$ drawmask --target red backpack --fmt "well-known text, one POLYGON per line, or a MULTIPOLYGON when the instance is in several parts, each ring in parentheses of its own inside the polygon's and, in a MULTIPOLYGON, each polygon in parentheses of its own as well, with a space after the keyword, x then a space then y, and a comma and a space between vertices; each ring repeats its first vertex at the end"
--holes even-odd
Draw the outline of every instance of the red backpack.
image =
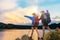
POLYGON ((39 23, 39 21, 38 17, 39 16, 35 17, 35 23, 39 23))

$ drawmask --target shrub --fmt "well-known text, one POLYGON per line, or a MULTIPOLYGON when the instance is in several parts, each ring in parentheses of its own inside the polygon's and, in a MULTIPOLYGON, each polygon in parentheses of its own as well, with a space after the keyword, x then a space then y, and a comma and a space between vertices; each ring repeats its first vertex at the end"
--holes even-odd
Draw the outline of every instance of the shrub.
POLYGON ((60 40, 60 30, 54 30, 56 31, 47 32, 49 33, 45 34, 44 39, 47 40, 60 40))

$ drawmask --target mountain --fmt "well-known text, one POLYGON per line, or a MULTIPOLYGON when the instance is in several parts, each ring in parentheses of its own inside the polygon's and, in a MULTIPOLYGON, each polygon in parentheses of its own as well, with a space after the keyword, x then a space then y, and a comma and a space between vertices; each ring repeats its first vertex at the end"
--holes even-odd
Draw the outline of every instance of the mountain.
POLYGON ((52 19, 60 19, 60 16, 56 16, 52 19))

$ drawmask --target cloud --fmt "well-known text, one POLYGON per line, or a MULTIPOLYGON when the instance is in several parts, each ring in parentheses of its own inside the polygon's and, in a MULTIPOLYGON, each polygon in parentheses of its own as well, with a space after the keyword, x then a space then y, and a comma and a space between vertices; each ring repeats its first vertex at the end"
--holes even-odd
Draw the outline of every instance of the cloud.
MULTIPOLYGON (((26 23, 31 23, 31 20, 28 19, 29 19, 24 17, 24 15, 32 16, 32 13, 37 12, 37 6, 35 6, 33 5, 33 6, 28 6, 29 7, 21 8, 21 6, 17 6, 17 2, 18 0, 0 0, 0 22, 4 22, 4 23, 12 23, 12 24, 26 24, 26 23)), ((33 0, 33 2, 32 2, 32 0, 28 2, 28 0, 25 1, 28 2, 29 4, 33 4, 33 2, 36 2, 37 0, 34 1, 34 0, 33 0), (30 3, 31 1, 32 3, 30 3)), ((20 0, 21 1, 21 0, 20 0)))
MULTIPOLYGON (((56 5, 58 4, 54 5, 49 6, 51 5, 47 6, 39 6, 38 4, 39 2, 42 3, 46 1, 46 0, 0 0, 0 22, 8 23, 17 24, 24 24, 31 23, 31 19, 30 21, 29 19, 24 17, 24 15, 32 16, 32 13, 37 13, 39 15, 41 10, 45 10, 48 9, 52 16, 50 17, 54 16, 59 15, 60 11, 59 10, 60 5, 59 7, 60 4, 56 5), (26 8, 24 5, 24 8, 22 7, 23 5, 18 6, 18 3, 19 5, 21 1, 23 1, 23 3, 26 2, 27 3, 26 8), (19 2, 19 3, 16 2, 20 1, 19 2), (57 13, 58 13, 58 14, 57 15, 57 13)), ((54 2, 51 0, 50 1, 50 2, 54 2)), ((48 0, 48 1, 49 1, 49 0, 48 0)))
POLYGON ((4 14, 2 14, 1 19, 0 21, 5 23, 12 23, 12 24, 27 24, 27 23, 31 23, 31 20, 27 18, 24 17, 24 15, 32 16, 32 13, 34 13, 34 12, 37 13, 37 6, 31 6, 26 8, 21 8, 19 7, 12 11, 9 12, 6 12, 4 14), (2 18, 4 18, 2 19, 2 18), (5 19, 3 20, 3 19, 5 19))
POLYGON ((8 10, 12 9, 16 7, 16 0, 1 0, 0 3, 0 10, 8 10))

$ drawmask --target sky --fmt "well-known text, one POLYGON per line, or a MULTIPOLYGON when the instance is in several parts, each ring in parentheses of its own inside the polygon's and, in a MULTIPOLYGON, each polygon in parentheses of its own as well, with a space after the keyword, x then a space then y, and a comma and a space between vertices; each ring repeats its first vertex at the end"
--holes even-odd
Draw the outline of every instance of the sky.
POLYGON ((49 10, 49 11, 51 15, 51 19, 54 20, 59 21, 60 19, 60 18, 58 20, 58 17, 60 17, 60 4, 60 0, 0 0, 0 22, 6 23, 17 24, 24 24, 31 23, 31 19, 30 21, 29 19, 24 17, 24 15, 32 16, 32 13, 36 13, 39 17, 40 15, 40 11, 42 10, 47 11, 45 10, 49 10), (56 17, 57 17, 56 19, 52 19, 56 17))

